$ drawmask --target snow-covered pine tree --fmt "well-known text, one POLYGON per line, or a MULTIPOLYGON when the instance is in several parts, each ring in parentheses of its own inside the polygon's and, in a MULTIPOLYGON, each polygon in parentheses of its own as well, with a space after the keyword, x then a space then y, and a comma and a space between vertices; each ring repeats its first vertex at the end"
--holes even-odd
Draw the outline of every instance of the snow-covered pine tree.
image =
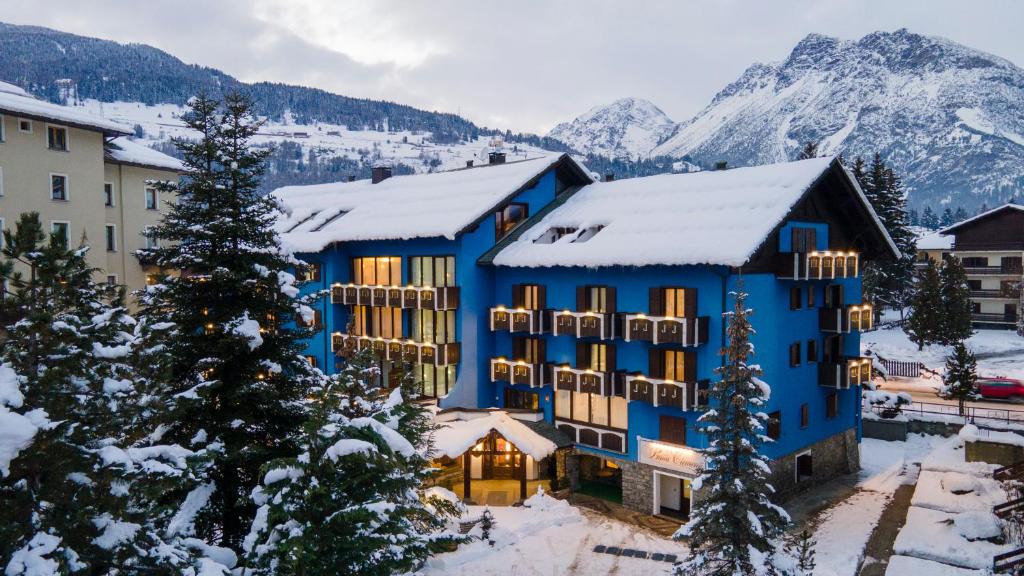
MULTIPOLYGON (((176 331, 164 350, 171 356, 162 377, 151 380, 148 418, 161 425, 164 439, 198 450, 216 447, 208 463, 195 471, 207 494, 194 522, 196 536, 239 551, 255 509, 249 494, 258 484, 260 467, 272 460, 294 454, 296 437, 306 416, 306 396, 323 375, 301 357, 302 342, 319 328, 297 326, 300 317, 312 324, 313 312, 309 306, 320 294, 300 297, 290 270, 299 263, 283 251, 272 225, 280 209, 274 198, 257 193, 267 151, 250 149, 250 141, 260 124, 252 114, 250 102, 240 93, 228 93, 222 104, 202 95, 193 98, 183 121, 200 135, 197 141, 177 140, 189 175, 179 184, 155 183, 160 189, 177 196, 159 225, 146 232, 158 241, 158 247, 138 252, 141 260, 165 270, 181 270, 181 275, 169 275, 140 294, 141 318, 148 326, 176 331)), ((160 504, 176 499, 180 504, 196 492, 179 490, 169 493, 160 504)))
POLYGON ((411 377, 390 393, 379 386, 380 370, 368 349, 349 357, 340 373, 325 380, 312 394, 312 416, 306 424, 298 456, 275 461, 265 466, 263 482, 252 494, 259 507, 254 525, 244 544, 252 571, 257 574, 281 574, 332 575, 336 574, 389 575, 413 570, 441 547, 460 538, 442 531, 455 506, 451 502, 425 498, 419 490, 430 472, 427 459, 431 421, 424 407, 402 400, 416 395, 411 377))
POLYGON ((763 410, 770 394, 770 387, 759 379, 761 372, 758 366, 748 363, 753 352, 749 337, 753 332, 741 282, 734 294, 734 309, 724 314, 727 324, 727 347, 722 350, 725 365, 715 370, 721 377, 712 387, 708 409, 697 421, 709 439, 705 454, 705 467, 693 488, 700 491, 690 521, 677 531, 676 538, 689 538, 690 556, 675 567, 675 574, 707 576, 753 576, 770 567, 775 542, 790 519, 785 511, 769 500, 775 489, 767 482, 770 470, 767 458, 759 453, 762 444, 772 441, 763 434, 768 417, 763 410))
POLYGON ((925 207, 922 213, 921 222, 922 227, 932 230, 936 230, 941 226, 937 215, 932 210, 930 206, 925 206, 925 207))
POLYGON ((966 346, 963 341, 956 341, 946 361, 945 372, 943 376, 943 385, 939 391, 939 396, 945 399, 958 401, 959 415, 964 416, 966 402, 970 400, 976 400, 981 398, 978 388, 976 371, 977 363, 974 355, 966 346))
POLYGON ((796 159, 801 160, 815 158, 818 156, 818 144, 810 141, 807 141, 796 159))
POLYGON ((188 451, 176 446, 156 445, 141 449, 128 449, 138 431, 132 426, 136 391, 131 368, 126 362, 135 324, 122 305, 122 290, 94 283, 85 259, 87 247, 68 249, 60 239, 44 237, 37 213, 23 214, 12 232, 6 231, 1 271, 6 287, 2 314, 9 323, 0 351, 0 462, 0 551, 7 575, 106 574, 127 573, 156 568, 185 572, 193 554, 176 543, 164 541, 160 531, 132 501, 135 488, 183 474, 188 451))
POLYGON ((953 225, 956 221, 955 217, 950 207, 947 206, 940 217, 940 226, 944 228, 953 225))
POLYGON ((942 298, 942 325, 939 342, 947 345, 966 340, 973 333, 971 321, 971 295, 964 266, 959 258, 951 255, 943 264, 940 275, 942 298))
POLYGON ((799 533, 790 537, 787 548, 788 553, 792 556, 796 564, 795 568, 798 572, 793 576, 812 576, 816 566, 815 553, 815 547, 817 543, 809 530, 805 529, 799 533))
POLYGON ((489 509, 489 507, 486 507, 480 518, 479 524, 481 531, 481 539, 487 542, 490 546, 494 546, 495 542, 491 537, 492 531, 496 524, 493 513, 489 509))
POLYGON ((954 222, 960 222, 969 218, 967 211, 961 206, 956 209, 954 216, 954 222))
POLYGON ((911 341, 918 345, 920 351, 926 345, 942 341, 942 331, 945 324, 940 274, 934 260, 929 260, 919 275, 911 302, 911 312, 903 329, 911 341))

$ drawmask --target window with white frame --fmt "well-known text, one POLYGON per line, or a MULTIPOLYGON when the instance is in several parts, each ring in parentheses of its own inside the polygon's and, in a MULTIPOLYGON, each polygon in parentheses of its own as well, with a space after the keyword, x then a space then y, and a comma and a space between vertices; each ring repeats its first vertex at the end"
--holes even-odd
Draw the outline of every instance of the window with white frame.
POLYGON ((50 181, 51 199, 57 201, 68 201, 68 178, 66 175, 58 174, 50 174, 50 181))
POLYGON ((158 192, 155 188, 147 187, 145 190, 145 206, 147 210, 158 210, 158 192))
POLYGON ((51 233, 56 239, 59 244, 65 248, 67 248, 70 244, 70 223, 65 221, 53 221, 51 224, 51 233))
POLYGON ((106 250, 109 252, 116 252, 117 248, 116 229, 116 225, 112 224, 105 224, 105 232, 106 250))
POLYGON ((114 198, 113 183, 106 182, 103 184, 104 206, 109 207, 114 207, 114 198))
POLYGON ((47 125, 47 145, 50 150, 61 151, 68 151, 68 131, 66 127, 47 125))
POLYGON ((146 239, 145 245, 146 249, 155 249, 159 247, 159 243, 157 238, 151 233, 145 235, 145 241, 146 239))
POLYGON ((107 275, 106 278, 106 282, 108 286, 113 286, 117 284, 118 282, 118 278, 116 274, 111 274, 113 275, 107 275))
POLYGON ((27 119, 20 118, 18 121, 18 128, 20 132, 32 134, 33 128, 32 121, 27 119))

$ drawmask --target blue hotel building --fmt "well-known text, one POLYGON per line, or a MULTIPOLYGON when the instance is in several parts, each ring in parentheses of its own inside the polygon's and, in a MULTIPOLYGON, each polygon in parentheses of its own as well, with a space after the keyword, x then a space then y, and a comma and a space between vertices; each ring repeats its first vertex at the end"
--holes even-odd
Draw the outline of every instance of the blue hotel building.
POLYGON ((277 224, 285 243, 309 263, 304 290, 330 290, 316 317, 325 330, 309 342, 309 359, 330 373, 348 351, 371 347, 382 361, 385 379, 397 364, 413 367, 425 398, 436 398, 441 411, 470 420, 483 409, 501 409, 561 448, 541 463, 495 431, 457 459, 441 463, 464 477, 462 496, 478 496, 469 483, 520 481, 522 497, 529 482, 546 480, 613 498, 641 512, 686 516, 706 439, 696 426, 724 346, 723 313, 732 307, 731 293, 742 287, 753 311, 755 358, 771 388, 767 452, 773 460, 773 482, 782 495, 859 467, 860 385, 871 377, 871 360, 859 357, 859 330, 871 325, 871 305, 862 302, 860 273, 865 261, 899 255, 856 182, 837 160, 825 158, 757 167, 598 182, 568 155, 513 161, 493 152, 485 165, 432 174, 391 177, 387 168, 376 168, 372 180, 285 188, 275 192, 289 214, 277 224))

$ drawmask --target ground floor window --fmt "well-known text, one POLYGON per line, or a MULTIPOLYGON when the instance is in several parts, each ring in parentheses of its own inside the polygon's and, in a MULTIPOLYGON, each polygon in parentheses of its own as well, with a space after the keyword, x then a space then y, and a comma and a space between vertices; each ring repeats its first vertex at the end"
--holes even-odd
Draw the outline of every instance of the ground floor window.
POLYGON ((421 393, 426 397, 436 398, 446 396, 454 386, 456 379, 456 367, 451 365, 447 366, 439 366, 417 364, 413 366, 414 376, 417 381, 421 383, 421 393))
POLYGON ((514 409, 539 410, 539 394, 534 392, 529 392, 506 387, 504 396, 505 398, 504 408, 514 409))
POLYGON ((583 392, 577 392, 569 390, 555 390, 555 416, 561 419, 624 430, 628 429, 628 408, 626 399, 616 396, 611 397, 583 392))

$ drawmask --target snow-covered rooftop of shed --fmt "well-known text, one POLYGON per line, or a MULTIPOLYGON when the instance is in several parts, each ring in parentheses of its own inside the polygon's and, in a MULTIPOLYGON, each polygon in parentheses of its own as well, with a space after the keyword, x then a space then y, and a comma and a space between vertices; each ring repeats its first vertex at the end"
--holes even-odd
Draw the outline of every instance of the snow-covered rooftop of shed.
POLYGON ((435 432, 433 438, 433 446, 438 454, 454 459, 466 452, 494 430, 524 453, 540 460, 554 453, 558 446, 549 439, 541 435, 503 411, 496 410, 483 412, 454 410, 437 414, 434 421, 440 426, 435 432))
POLYGON ((0 112, 8 114, 22 114, 28 116, 39 117, 58 122, 109 132, 128 134, 132 132, 131 127, 110 120, 78 108, 55 104, 34 98, 22 89, 14 85, 4 82, 0 82, 0 112))
POLYGON ((719 171, 663 175, 596 183, 586 186, 522 234, 494 257, 493 264, 526 267, 565 266, 658 265, 717 264, 735 266, 743 265, 811 185, 827 170, 833 158, 816 158, 801 161, 719 171), (544 243, 543 237, 554 228, 576 229, 552 243, 544 243), (601 228, 588 239, 576 238, 581 231, 601 228))
POLYGON ((125 137, 120 137, 111 141, 106 150, 107 154, 112 161, 180 172, 185 170, 184 166, 180 160, 133 141, 125 137))
POLYGON ((954 236, 948 235, 944 235, 939 231, 931 231, 929 230, 919 236, 916 241, 916 246, 918 250, 951 250, 954 236))
POLYGON ((548 155, 530 159, 442 172, 391 177, 374 185, 368 180, 280 188, 272 193, 279 199, 286 214, 278 220, 276 227, 286 246, 297 252, 316 252, 335 242, 347 241, 443 237, 454 239, 459 232, 489 210, 559 161, 562 155, 548 155))

